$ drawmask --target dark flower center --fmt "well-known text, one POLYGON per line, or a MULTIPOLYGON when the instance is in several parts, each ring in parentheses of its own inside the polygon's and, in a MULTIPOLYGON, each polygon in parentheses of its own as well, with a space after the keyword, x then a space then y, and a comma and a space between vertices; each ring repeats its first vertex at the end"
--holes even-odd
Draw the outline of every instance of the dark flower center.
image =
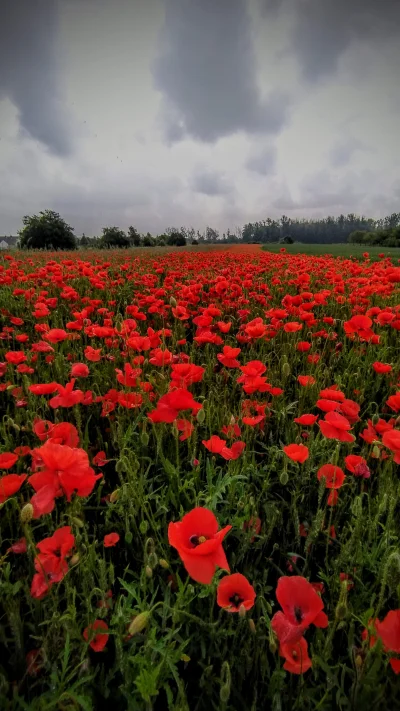
POLYGON ((207 539, 205 536, 201 535, 202 536, 192 535, 189 540, 191 544, 195 547, 205 542, 207 539))
POLYGON ((235 607, 239 607, 244 601, 244 599, 237 593, 234 594, 234 595, 229 598, 229 602, 235 607))
POLYGON ((296 621, 299 623, 301 623, 303 618, 303 614, 301 608, 297 607, 294 608, 294 613, 296 621))

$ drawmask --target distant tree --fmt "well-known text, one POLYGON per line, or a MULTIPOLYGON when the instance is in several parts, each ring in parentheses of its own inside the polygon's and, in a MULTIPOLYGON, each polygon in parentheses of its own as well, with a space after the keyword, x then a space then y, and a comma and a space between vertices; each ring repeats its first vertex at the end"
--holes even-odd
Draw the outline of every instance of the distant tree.
POLYGON ((155 246, 155 241, 152 236, 148 233, 147 233, 143 239, 143 246, 146 247, 150 247, 155 246))
POLYGON ((217 242, 219 239, 219 231, 207 226, 206 229, 206 238, 205 236, 206 241, 211 242, 217 242))
POLYGON ((130 245, 130 241, 128 237, 124 231, 115 226, 111 227, 106 227, 102 229, 103 234, 100 240, 100 247, 109 249, 112 248, 128 248, 130 245))
POLYGON ((354 244, 367 244, 367 238, 368 232, 363 230, 356 230, 352 232, 351 232, 348 237, 348 242, 354 244))
POLYGON ((167 244, 170 246, 185 246, 186 244, 186 239, 184 235, 180 232, 176 231, 178 232, 171 232, 168 236, 167 240, 167 244))
POLYGON ((39 249, 62 250, 74 250, 77 246, 73 228, 64 221, 57 212, 49 210, 45 210, 36 215, 23 217, 24 228, 19 231, 19 247, 22 249, 39 249))
POLYGON ((290 235, 286 235, 279 240, 279 243, 284 244, 293 244, 294 242, 294 241, 290 235))
POLYGON ((86 247, 90 245, 90 241, 88 237, 83 233, 81 238, 80 241, 80 246, 82 247, 86 247))
POLYGON ((193 245, 198 245, 199 243, 197 239, 193 239, 191 243, 193 245))
POLYGON ((131 226, 128 229, 128 237, 132 246, 136 247, 140 247, 142 244, 142 238, 140 234, 138 232, 135 227, 131 226))
POLYGON ((168 239, 168 235, 164 234, 160 234, 155 238, 155 242, 156 246, 158 246, 162 247, 167 245, 168 239))

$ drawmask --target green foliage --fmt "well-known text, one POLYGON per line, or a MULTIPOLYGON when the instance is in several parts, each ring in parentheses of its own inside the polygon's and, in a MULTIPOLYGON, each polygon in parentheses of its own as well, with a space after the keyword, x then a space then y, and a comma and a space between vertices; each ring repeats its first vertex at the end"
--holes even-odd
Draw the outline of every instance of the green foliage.
POLYGON ((19 247, 22 249, 28 249, 35 250, 39 249, 54 250, 74 250, 76 247, 76 240, 72 228, 62 219, 58 213, 50 210, 45 210, 36 215, 23 217, 24 228, 19 232, 19 247))
POLYGON ((115 248, 128 248, 130 245, 130 240, 124 231, 115 226, 113 227, 106 227, 102 229, 102 234, 99 247, 108 249, 115 248))

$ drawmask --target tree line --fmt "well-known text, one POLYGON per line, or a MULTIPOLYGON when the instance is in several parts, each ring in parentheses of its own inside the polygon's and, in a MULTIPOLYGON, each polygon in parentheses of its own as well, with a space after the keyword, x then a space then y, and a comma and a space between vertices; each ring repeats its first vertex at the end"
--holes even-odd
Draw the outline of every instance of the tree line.
POLYGON ((328 244, 348 242, 369 245, 381 245, 391 247, 400 246, 400 211, 378 220, 354 214, 308 219, 289 218, 284 214, 279 220, 271 218, 247 224, 232 231, 229 229, 221 234, 218 230, 208 226, 204 232, 197 231, 192 227, 169 227, 164 233, 154 236, 149 233, 141 234, 132 225, 125 231, 116 226, 104 227, 99 237, 88 237, 84 234, 78 239, 74 234, 74 230, 57 212, 46 210, 32 216, 23 216, 23 227, 19 233, 18 247, 22 249, 53 249, 98 248, 102 249, 161 246, 183 246, 187 244, 222 243, 271 243, 275 242, 290 243, 294 242, 328 244))

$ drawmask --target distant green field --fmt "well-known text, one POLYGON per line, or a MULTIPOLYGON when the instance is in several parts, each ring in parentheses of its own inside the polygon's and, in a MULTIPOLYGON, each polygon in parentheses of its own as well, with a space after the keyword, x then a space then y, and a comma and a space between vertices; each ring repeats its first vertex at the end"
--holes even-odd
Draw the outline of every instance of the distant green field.
POLYGON ((291 245, 271 244, 266 244, 262 246, 263 250, 277 253, 283 246, 291 254, 301 254, 321 256, 328 254, 337 257, 351 258, 351 256, 361 258, 364 252, 368 252, 372 259, 378 259, 378 255, 383 253, 395 259, 400 259, 400 248, 387 248, 372 246, 368 247, 343 243, 344 244, 311 244, 295 243, 291 245))

